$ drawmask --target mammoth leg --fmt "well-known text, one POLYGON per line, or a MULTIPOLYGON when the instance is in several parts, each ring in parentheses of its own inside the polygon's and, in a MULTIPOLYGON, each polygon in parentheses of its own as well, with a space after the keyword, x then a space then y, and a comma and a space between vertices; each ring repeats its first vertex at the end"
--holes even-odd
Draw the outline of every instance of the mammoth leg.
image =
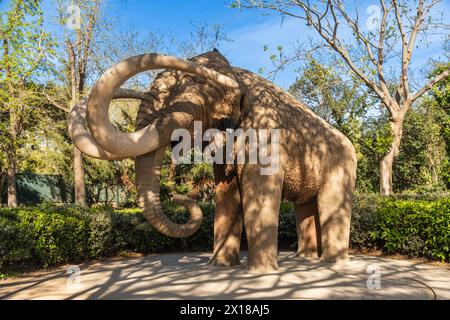
POLYGON ((238 265, 240 261, 239 253, 243 226, 243 218, 240 194, 236 176, 232 175, 227 176, 225 173, 225 166, 214 164, 214 171, 216 186, 215 200, 216 206, 214 225, 214 251, 211 263, 212 265, 229 266, 238 265))
POLYGON ((247 266, 249 271, 260 272, 272 271, 278 269, 277 259, 278 249, 278 231, 279 211, 281 200, 283 180, 283 176, 279 173, 272 175, 263 176, 260 172, 260 166, 249 164, 244 165, 241 182, 243 193, 244 223, 247 237, 248 249, 248 261, 247 266))
POLYGON ((299 204, 295 204, 296 218, 296 224, 298 239, 298 248, 297 255, 303 257, 317 258, 321 255, 320 236, 320 228, 318 210, 316 200, 305 203, 299 204))
POLYGON ((320 225, 322 253, 320 260, 327 262, 337 262, 341 260, 346 260, 348 255, 350 226, 354 185, 354 179, 351 174, 345 174, 343 169, 339 172, 335 173, 323 187, 318 196, 318 204, 320 225))

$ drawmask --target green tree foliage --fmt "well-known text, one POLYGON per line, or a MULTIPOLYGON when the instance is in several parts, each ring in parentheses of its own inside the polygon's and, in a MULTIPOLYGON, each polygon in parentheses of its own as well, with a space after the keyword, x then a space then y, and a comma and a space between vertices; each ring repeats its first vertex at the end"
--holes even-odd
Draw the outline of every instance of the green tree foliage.
POLYGON ((405 118, 404 129, 404 138, 400 150, 399 157, 395 160, 396 169, 394 172, 394 179, 397 191, 408 189, 427 188, 441 188, 445 187, 444 175, 446 170, 444 165, 448 161, 448 157, 445 147, 445 142, 444 138, 441 134, 441 127, 440 122, 442 110, 438 109, 432 100, 424 100, 421 104, 413 108, 405 118))
POLYGON ((0 131, 2 138, 0 142, 0 149, 4 154, 0 159, 4 163, 0 166, 6 168, 8 177, 8 206, 16 206, 15 174, 18 166, 18 151, 27 141, 29 137, 27 130, 35 124, 39 110, 38 106, 40 98, 38 94, 39 88, 37 83, 47 71, 48 59, 53 53, 53 44, 49 35, 43 28, 43 13, 40 7, 40 0, 12 0, 0 15, 0 33, 1 37, 0 58, 0 131))
MULTIPOLYGON (((446 186, 450 189, 450 77, 447 78, 436 84, 432 89, 432 97, 436 105, 435 108, 439 114, 437 114, 437 118, 439 123, 442 136, 445 142, 445 147, 447 156, 444 161, 443 166, 443 175, 442 177, 446 186)), ((435 70, 431 73, 431 77, 441 72, 450 65, 450 63, 446 64, 448 65, 442 64, 438 65, 435 70)))
POLYGON ((310 56, 300 76, 290 88, 289 90, 292 94, 311 108, 319 115, 333 125, 342 131, 352 135, 353 131, 352 128, 358 120, 366 111, 371 103, 367 93, 362 90, 361 82, 357 78, 345 79, 339 74, 339 70, 335 67, 328 66, 321 64, 310 56))
POLYGON ((359 146, 357 180, 357 189, 361 192, 376 192, 378 189, 379 180, 380 175, 379 162, 390 148, 393 138, 387 119, 387 115, 385 114, 380 117, 369 117, 364 121, 364 125, 361 129, 361 133, 357 142, 359 146))

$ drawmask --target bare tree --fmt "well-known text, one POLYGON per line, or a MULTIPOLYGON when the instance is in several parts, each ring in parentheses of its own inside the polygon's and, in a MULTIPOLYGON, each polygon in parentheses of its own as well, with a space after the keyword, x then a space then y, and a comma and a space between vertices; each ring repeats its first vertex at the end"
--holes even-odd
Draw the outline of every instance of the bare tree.
POLYGON ((439 30, 448 37, 449 26, 440 22, 436 23, 429 13, 441 0, 435 0, 427 1, 423 0, 413 1, 379 0, 379 15, 375 15, 375 19, 366 27, 361 24, 357 2, 352 10, 346 8, 342 0, 331 0, 316 2, 293 0, 245 0, 234 2, 233 6, 247 8, 260 8, 280 13, 281 15, 303 20, 322 40, 325 45, 336 53, 342 58, 349 70, 362 80, 367 87, 378 97, 381 104, 387 111, 389 115, 389 122, 393 137, 391 147, 389 151, 380 162, 380 192, 386 196, 393 192, 392 176, 393 162, 398 155, 402 136, 403 124, 405 116, 412 104, 434 86, 439 81, 449 76, 450 68, 448 68, 415 90, 411 90, 411 63, 413 51, 417 46, 419 37, 425 42, 427 33, 435 33, 439 30), (392 90, 392 84, 385 70, 387 61, 397 64, 395 80, 395 90, 392 90), (348 42, 346 38, 349 34, 353 35, 353 41, 348 42))
MULTIPOLYGON (((66 79, 70 87, 70 105, 73 106, 77 104, 80 98, 84 93, 87 76, 87 70, 88 64, 91 54, 91 47, 100 16, 100 11, 102 4, 102 0, 79 0, 69 3, 63 0, 58 0, 58 5, 59 23, 64 29, 65 56, 62 60, 66 70, 66 79)), ((82 153, 75 146, 73 149, 73 161, 75 192, 75 203, 80 206, 86 206, 86 194, 82 153)), ((71 109, 52 99, 48 94, 47 97, 55 106, 67 111, 71 109)))

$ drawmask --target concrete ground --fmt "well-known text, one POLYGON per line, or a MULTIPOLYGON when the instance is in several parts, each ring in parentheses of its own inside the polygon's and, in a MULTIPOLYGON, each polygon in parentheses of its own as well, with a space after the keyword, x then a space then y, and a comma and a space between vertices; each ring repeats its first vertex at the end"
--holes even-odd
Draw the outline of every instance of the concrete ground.
MULTIPOLYGON (((348 262, 334 265, 297 257, 292 257, 292 253, 282 251, 279 258, 280 269, 277 273, 261 274, 248 273, 243 265, 228 268, 208 266, 209 253, 189 253, 161 254, 134 258, 112 259, 79 265, 80 270, 79 283, 75 274, 68 274, 68 266, 45 272, 39 272, 0 282, 0 299, 7 299, 450 299, 450 268, 423 263, 411 260, 397 260, 380 257, 357 255, 351 256, 348 262), (376 289, 378 283, 382 288, 376 289)), ((242 263, 246 262, 244 252, 242 263)))

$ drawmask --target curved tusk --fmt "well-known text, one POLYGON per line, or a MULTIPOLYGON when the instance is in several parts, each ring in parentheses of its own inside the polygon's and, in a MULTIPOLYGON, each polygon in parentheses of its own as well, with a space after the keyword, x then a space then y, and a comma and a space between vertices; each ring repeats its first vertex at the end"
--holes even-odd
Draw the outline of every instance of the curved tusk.
MULTIPOLYGON (((97 144, 90 133, 87 129, 86 113, 87 109, 87 99, 83 99, 80 103, 74 106, 70 112, 69 129, 69 134, 76 147, 83 153, 93 158, 104 160, 121 160, 127 158, 123 156, 121 157, 106 151, 97 144)), ((119 88, 114 94, 113 99, 134 99, 152 102, 154 98, 151 94, 130 89, 119 88)))
POLYGON ((109 107, 115 93, 125 81, 137 74, 147 70, 160 69, 172 69, 194 74, 201 76, 225 87, 237 89, 239 85, 236 81, 224 75, 195 63, 174 57, 157 54, 146 54, 130 58, 119 63, 107 71, 102 76, 96 83, 92 90, 87 103, 87 119, 89 130, 97 144, 112 154, 122 157, 131 157, 145 154, 154 150, 159 147, 159 135, 157 129, 153 124, 135 132, 129 134, 120 132, 110 123, 108 113, 109 107))
POLYGON ((81 152, 93 158, 104 160, 121 160, 125 158, 113 154, 106 151, 97 144, 87 129, 86 124, 86 111, 87 107, 85 99, 78 104, 74 106, 70 112, 69 129, 69 134, 73 143, 81 152))

